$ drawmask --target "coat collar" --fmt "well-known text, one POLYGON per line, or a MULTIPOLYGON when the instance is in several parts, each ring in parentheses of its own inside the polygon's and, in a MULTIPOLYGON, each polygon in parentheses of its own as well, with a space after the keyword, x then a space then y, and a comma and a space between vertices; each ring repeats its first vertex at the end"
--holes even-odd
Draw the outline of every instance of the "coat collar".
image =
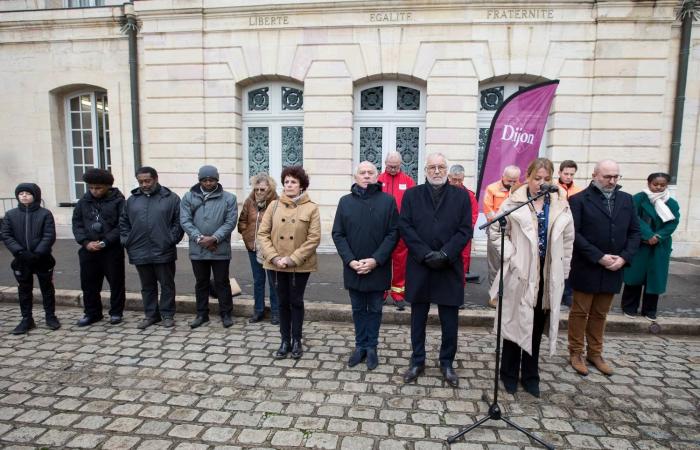
POLYGON ((351 193, 356 196, 361 197, 368 197, 376 193, 381 192, 382 185, 380 183, 368 184, 363 196, 357 183, 354 183, 351 188, 351 193))
POLYGON ((621 206, 621 202, 617 200, 619 200, 619 192, 622 186, 617 184, 614 190, 615 201, 612 214, 610 214, 607 208, 603 203, 604 195, 600 189, 599 189, 591 182, 586 190, 586 195, 588 200, 592 203, 607 216, 614 219, 619 211, 621 206))

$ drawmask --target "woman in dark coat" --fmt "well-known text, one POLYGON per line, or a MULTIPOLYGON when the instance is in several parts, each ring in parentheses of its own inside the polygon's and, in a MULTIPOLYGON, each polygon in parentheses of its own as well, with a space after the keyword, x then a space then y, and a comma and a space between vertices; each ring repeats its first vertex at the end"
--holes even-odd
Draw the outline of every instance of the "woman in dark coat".
POLYGON ((659 295, 664 293, 666 288, 672 243, 672 234, 678 226, 680 217, 678 202, 671 197, 667 187, 671 177, 665 173, 651 173, 647 179, 648 183, 648 188, 636 194, 633 199, 638 215, 642 241, 638 251, 632 259, 631 266, 625 269, 624 274, 625 286, 621 301, 624 314, 629 317, 636 316, 639 306, 641 296, 642 302, 641 315, 651 321, 656 321, 659 295))
POLYGON ((351 187, 351 192, 340 199, 334 221, 332 236, 339 255, 343 262, 343 271, 344 285, 350 295, 355 333, 355 348, 348 361, 348 366, 352 367, 366 359, 367 369, 372 370, 378 366, 377 350, 379 329, 381 325, 383 294, 390 287, 392 274, 391 267, 392 252, 398 241, 398 210, 392 196, 382 192, 381 184, 377 184, 377 169, 372 163, 365 161, 360 163, 355 173, 356 183, 351 187))

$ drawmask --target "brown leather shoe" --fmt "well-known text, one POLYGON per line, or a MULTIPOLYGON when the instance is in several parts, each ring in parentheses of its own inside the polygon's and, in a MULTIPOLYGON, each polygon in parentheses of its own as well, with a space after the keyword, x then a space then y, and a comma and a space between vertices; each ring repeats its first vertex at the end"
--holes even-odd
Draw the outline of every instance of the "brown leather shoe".
POLYGON ((488 304, 489 307, 495 309, 497 308, 498 304, 498 298, 491 298, 493 299, 489 299, 488 304))
POLYGON ((600 372, 607 376, 613 375, 613 370, 604 359, 600 356, 586 356, 587 361, 594 365, 600 372))
POLYGON ((587 376, 589 372, 585 362, 583 359, 581 354, 577 353, 578 354, 570 354, 570 362, 573 369, 579 374, 583 376, 587 376))

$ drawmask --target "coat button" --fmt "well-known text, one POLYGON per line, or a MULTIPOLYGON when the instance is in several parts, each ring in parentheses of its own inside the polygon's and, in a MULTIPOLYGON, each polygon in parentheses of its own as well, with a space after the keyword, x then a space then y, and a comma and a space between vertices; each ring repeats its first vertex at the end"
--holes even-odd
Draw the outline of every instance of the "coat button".
POLYGON ((289 239, 292 240, 293 240, 293 236, 290 236, 289 239))
POLYGON ((283 240, 284 238, 284 236, 280 236, 280 239, 283 240))
POLYGON ((294 223, 295 223, 295 219, 292 219, 291 222, 294 223))
POLYGON ((285 218, 282 218, 281 221, 284 222, 285 222, 285 218))

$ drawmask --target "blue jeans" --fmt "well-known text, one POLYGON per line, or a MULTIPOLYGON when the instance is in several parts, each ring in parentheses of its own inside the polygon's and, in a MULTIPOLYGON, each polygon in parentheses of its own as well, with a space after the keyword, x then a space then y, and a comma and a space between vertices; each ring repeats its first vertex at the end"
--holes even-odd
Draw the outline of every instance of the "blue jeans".
POLYGON ((349 295, 351 300, 353 321, 355 329, 355 339, 356 347, 360 349, 365 349, 376 348, 378 344, 378 339, 382 316, 383 295, 383 291, 361 292, 353 289, 349 289, 349 295))
POLYGON ((270 294, 270 304, 272 315, 277 316, 278 314, 278 300, 276 291, 273 287, 273 284, 270 272, 265 270, 262 265, 257 261, 256 252, 248 251, 253 278, 254 296, 254 309, 256 313, 264 313, 265 283, 265 279, 267 275, 270 294))

